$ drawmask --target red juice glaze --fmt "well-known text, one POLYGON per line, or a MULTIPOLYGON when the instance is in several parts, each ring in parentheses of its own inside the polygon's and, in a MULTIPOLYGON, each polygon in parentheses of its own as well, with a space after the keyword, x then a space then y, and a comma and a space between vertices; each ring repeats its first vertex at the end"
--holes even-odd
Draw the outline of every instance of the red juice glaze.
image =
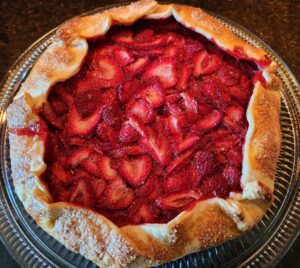
POLYGON ((48 166, 44 178, 56 201, 66 201, 92 208, 119 225, 168 222, 185 209, 191 209, 197 201, 217 196, 225 199, 231 191, 241 192, 240 182, 242 162, 242 150, 248 125, 245 114, 253 88, 253 79, 258 71, 257 64, 244 59, 240 60, 224 52, 203 37, 181 26, 172 19, 157 21, 141 21, 131 26, 113 27, 104 38, 89 41, 90 50, 80 72, 72 78, 53 87, 48 98, 48 104, 41 109, 40 115, 47 122, 49 129, 45 159, 48 166))
POLYGON ((47 135, 48 133, 48 128, 46 123, 40 117, 39 121, 34 124, 29 125, 31 126, 25 127, 19 127, 9 128, 9 132, 20 136, 33 136, 37 135, 43 137, 47 135))

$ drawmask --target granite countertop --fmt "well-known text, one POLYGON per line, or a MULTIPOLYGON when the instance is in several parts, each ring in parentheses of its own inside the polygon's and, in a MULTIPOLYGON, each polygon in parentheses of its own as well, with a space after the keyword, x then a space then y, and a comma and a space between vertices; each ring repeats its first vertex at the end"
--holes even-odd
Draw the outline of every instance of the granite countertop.
MULTIPOLYGON (((191 4, 222 15, 238 23, 257 35, 273 48, 287 64, 298 80, 300 77, 300 48, 299 44, 300 14, 300 2, 296 0, 229 0, 225 1, 217 0, 210 0, 204 1, 198 0, 190 1, 186 0, 176 2, 191 4)), ((121 2, 113 0, 107 1, 85 0, 86 1, 73 0, 64 1, 54 0, 50 1, 34 0, 29 1, 21 0, 0 0, 0 81, 12 64, 22 52, 41 36, 67 19, 84 12, 106 4, 111 4, 121 2)), ((300 267, 300 238, 298 238, 287 254, 276 267, 300 267)), ((19 266, 9 254, 0 242, 0 267, 10 268, 19 266)))

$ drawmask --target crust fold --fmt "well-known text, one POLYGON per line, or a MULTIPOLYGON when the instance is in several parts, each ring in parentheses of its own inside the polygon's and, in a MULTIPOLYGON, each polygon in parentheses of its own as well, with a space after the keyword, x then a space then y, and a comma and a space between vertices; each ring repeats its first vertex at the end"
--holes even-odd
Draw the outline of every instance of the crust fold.
MULTIPOLYGON (((119 228, 103 216, 89 209, 66 203, 54 203, 45 183, 39 177, 46 168, 43 158, 44 146, 39 136, 19 136, 9 131, 12 174, 16 192, 28 212, 42 228, 68 248, 95 262, 101 267, 143 267, 157 264, 176 259, 189 253, 209 247, 239 236, 259 221, 263 216, 271 201, 276 163, 279 154, 280 138, 279 118, 280 100, 280 84, 274 73, 276 68, 273 63, 262 70, 267 82, 266 89, 257 81, 247 112, 249 127, 246 137, 241 183, 244 193, 230 196, 227 200, 216 198, 199 202, 192 210, 183 212, 167 224, 147 224, 136 226, 127 226, 119 228)), ((8 128, 27 127, 37 121, 38 117, 34 115, 33 110, 40 107, 46 100, 51 86, 60 81, 64 81, 77 73, 88 50, 87 39, 104 35, 113 24, 129 25, 141 18, 156 19, 172 16, 179 22, 210 39, 225 50, 231 52, 240 46, 249 58, 259 61, 266 58, 265 52, 251 46, 236 36, 219 21, 197 8, 175 5, 160 5, 151 0, 143 0, 124 7, 116 8, 90 16, 73 18, 58 29, 54 43, 42 54, 7 111, 8 128)))

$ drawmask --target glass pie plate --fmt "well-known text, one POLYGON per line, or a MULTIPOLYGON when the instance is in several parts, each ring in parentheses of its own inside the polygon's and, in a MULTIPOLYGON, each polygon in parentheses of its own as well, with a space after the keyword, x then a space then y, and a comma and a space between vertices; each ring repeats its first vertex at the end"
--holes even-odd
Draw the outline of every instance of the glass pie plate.
MULTIPOLYGON (((282 133, 282 142, 280 155, 276 173, 274 199, 271 206, 262 220, 250 231, 241 237, 224 243, 218 246, 186 256, 176 261, 165 264, 158 267, 266 267, 275 266, 285 254, 297 237, 300 231, 300 160, 299 156, 300 128, 300 95, 299 84, 289 69, 276 53, 261 40, 249 31, 225 18, 212 14, 243 39, 255 46, 262 48, 268 53, 269 57, 278 63, 278 73, 283 85, 283 90, 281 96, 281 110, 280 117, 282 133)), ((80 255, 70 251, 42 230, 26 212, 22 204, 16 195, 12 182, 9 152, 9 145, 6 124, 6 109, 36 60, 52 41, 55 28, 37 41, 21 55, 9 71, 0 88, 0 129, 1 133, 0 140, 1 175, 0 186, 0 238, 10 252, 21 266, 30 268, 39 267, 75 267, 88 268, 97 266, 80 255)), ((92 10, 90 14, 113 6, 92 10)))

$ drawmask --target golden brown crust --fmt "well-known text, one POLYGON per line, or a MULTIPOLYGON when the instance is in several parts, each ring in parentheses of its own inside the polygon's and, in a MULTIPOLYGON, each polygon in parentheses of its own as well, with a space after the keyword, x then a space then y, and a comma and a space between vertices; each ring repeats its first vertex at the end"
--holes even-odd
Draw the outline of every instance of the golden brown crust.
POLYGON ((244 148, 243 173, 241 180, 243 187, 244 185, 243 197, 253 199, 258 198, 262 194, 270 194, 273 192, 274 178, 276 167, 276 161, 279 154, 281 138, 281 133, 279 123, 280 97, 280 91, 267 88, 263 88, 259 83, 254 88, 247 112, 247 117, 249 124, 249 128, 247 132, 245 145, 244 148), (252 190, 254 186, 255 191, 252 190))
MULTIPOLYGON (((277 157, 279 153, 280 139, 279 117, 280 93, 280 82, 274 74, 276 68, 273 63, 262 70, 267 83, 266 89, 257 81, 247 112, 249 127, 246 137, 241 183, 243 187, 243 194, 232 194, 227 200, 215 198, 199 202, 192 210, 183 212, 167 224, 148 224, 118 228, 106 218, 91 210, 63 202, 54 203, 45 183, 39 178, 46 166, 43 160, 44 145, 39 136, 19 136, 9 131, 12 174, 16 192, 28 212, 42 228, 71 250, 75 251, 96 263, 101 267, 143 267, 165 262, 185 255, 189 253, 215 245, 238 236, 250 228, 262 218, 271 201, 277 157)), ((144 0, 125 7, 116 8, 90 16, 72 19, 58 29, 55 41, 41 56, 23 85, 20 91, 7 111, 7 120, 9 129, 16 127, 26 127, 38 120, 31 110, 41 106, 46 100, 51 86, 57 82, 65 80, 77 73, 88 49, 86 39, 104 35, 112 24, 130 24, 142 17, 156 19, 174 16, 176 20, 211 39, 224 49, 232 52, 237 47, 242 47, 244 52, 248 57, 258 61, 265 59, 265 52, 249 45, 237 37, 216 19, 197 8, 175 5, 160 5, 151 0, 144 0)))
POLYGON ((210 40, 214 41, 218 46, 226 50, 233 51, 238 48, 243 49, 244 53, 249 57, 257 60, 261 60, 265 58, 265 52, 250 45, 232 33, 229 28, 224 25, 218 20, 205 12, 201 9, 188 6, 182 6, 174 5, 172 10, 174 16, 176 20, 180 22, 187 27, 192 29, 202 34, 210 40))

